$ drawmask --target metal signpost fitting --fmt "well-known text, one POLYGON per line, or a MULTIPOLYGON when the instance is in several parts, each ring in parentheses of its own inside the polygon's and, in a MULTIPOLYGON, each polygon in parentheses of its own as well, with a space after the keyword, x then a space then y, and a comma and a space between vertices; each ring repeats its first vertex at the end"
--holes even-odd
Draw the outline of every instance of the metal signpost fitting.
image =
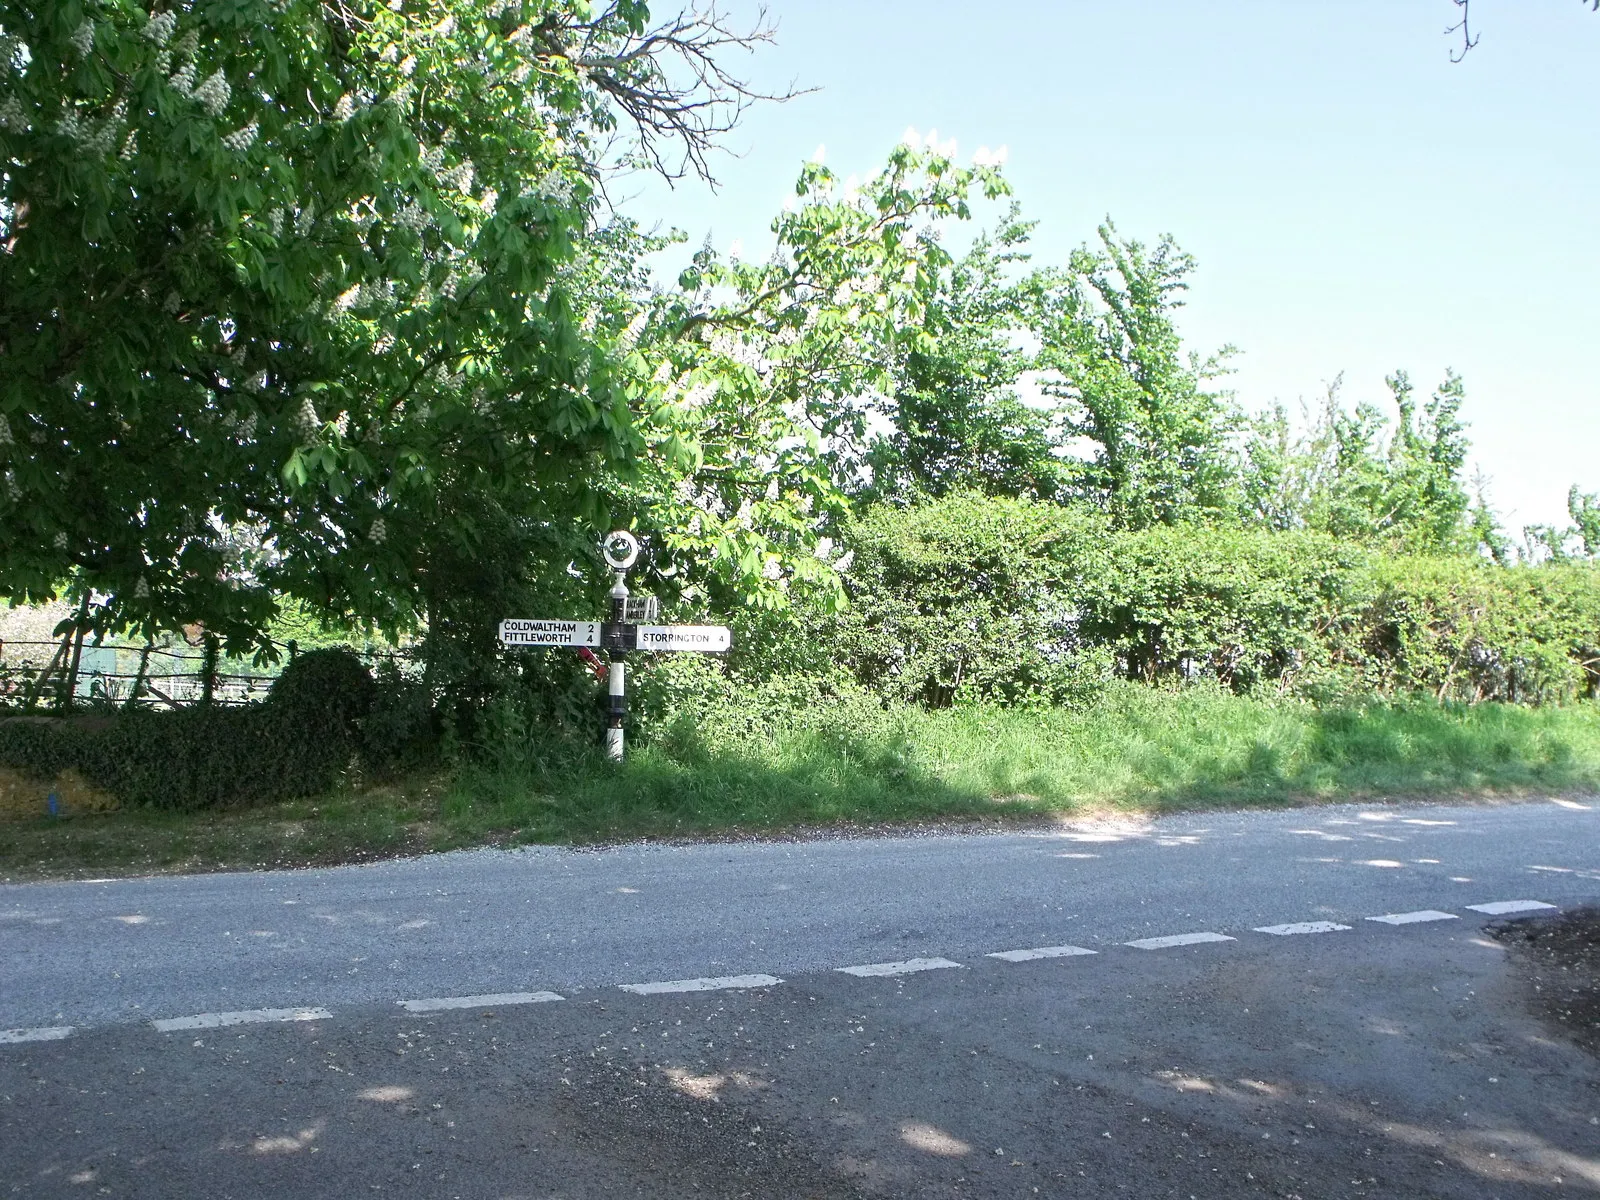
POLYGON ((658 617, 658 603, 654 597, 630 597, 625 573, 638 559, 639 543, 628 531, 613 531, 601 542, 602 555, 614 574, 609 619, 603 622, 556 619, 545 620, 508 618, 499 624, 499 640, 504 648, 539 647, 604 648, 607 658, 608 697, 605 742, 607 757, 618 763, 623 759, 627 656, 632 650, 722 652, 731 646, 731 632, 725 626, 668 626, 652 624, 658 617))

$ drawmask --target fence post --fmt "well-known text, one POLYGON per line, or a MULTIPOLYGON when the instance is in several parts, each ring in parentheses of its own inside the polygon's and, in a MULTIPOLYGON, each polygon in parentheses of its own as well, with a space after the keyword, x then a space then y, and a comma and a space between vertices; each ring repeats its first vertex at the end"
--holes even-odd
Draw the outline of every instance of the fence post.
POLYGON ((70 638, 64 638, 46 665, 32 683, 25 702, 25 711, 32 713, 43 696, 45 687, 50 677, 65 660, 66 652, 70 644, 70 638))

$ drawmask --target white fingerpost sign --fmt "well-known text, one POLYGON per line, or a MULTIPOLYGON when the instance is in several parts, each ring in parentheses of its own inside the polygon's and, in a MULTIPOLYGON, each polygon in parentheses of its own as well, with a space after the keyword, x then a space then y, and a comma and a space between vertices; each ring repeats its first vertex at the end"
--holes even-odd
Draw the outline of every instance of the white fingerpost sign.
POLYGON ((723 652, 731 648, 731 631, 725 626, 660 625, 638 623, 655 619, 658 606, 653 597, 630 597, 625 581, 626 572, 637 560, 640 545, 628 531, 614 531, 602 541, 602 554, 615 575, 609 621, 595 622, 560 619, 506 619, 499 624, 499 639, 504 648, 604 647, 609 658, 606 744, 607 756, 616 761, 622 761, 626 701, 626 655, 633 650, 723 652))
POLYGON ((731 632, 727 626, 680 626, 638 625, 637 630, 636 649, 643 650, 723 652, 731 647, 731 632))
POLYGON ((585 622, 556 619, 545 620, 533 619, 507 619, 500 623, 498 637, 506 647, 596 647, 600 645, 601 626, 599 622, 585 622))

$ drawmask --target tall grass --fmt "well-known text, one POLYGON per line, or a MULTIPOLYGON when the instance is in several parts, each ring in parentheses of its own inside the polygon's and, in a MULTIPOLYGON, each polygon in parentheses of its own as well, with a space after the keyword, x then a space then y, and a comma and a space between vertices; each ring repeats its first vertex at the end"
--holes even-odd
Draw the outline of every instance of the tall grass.
POLYGON ((1451 706, 1419 701, 1320 710, 1298 702, 1268 703, 1205 688, 1166 693, 1136 685, 1114 686, 1084 710, 966 707, 937 711, 884 707, 862 695, 815 695, 790 680, 759 694, 699 693, 656 713, 651 734, 617 767, 586 746, 507 731, 498 761, 408 777, 391 785, 242 810, 184 813, 141 808, 69 820, 0 821, 0 878, 333 863, 491 843, 576 842, 839 824, 890 826, 919 821, 1124 811, 1157 812, 1218 805, 1267 806, 1322 799, 1497 795, 1600 791, 1600 707, 1451 706))
POLYGON ((1082 711, 964 707, 942 711, 865 709, 856 703, 821 703, 772 715, 729 731, 710 713, 683 713, 618 768, 585 751, 459 773, 440 817, 452 838, 467 842, 501 829, 531 840, 566 840, 853 822, 877 823, 1027 813, 1083 813, 1107 810, 1165 811, 1216 805, 1279 805, 1318 799, 1567 792, 1600 789, 1600 708, 1593 704, 1535 709, 1494 704, 1467 707, 1420 700, 1321 710, 1298 702, 1269 703, 1207 688, 1166 692, 1129 684, 1110 688, 1095 705, 1082 711))

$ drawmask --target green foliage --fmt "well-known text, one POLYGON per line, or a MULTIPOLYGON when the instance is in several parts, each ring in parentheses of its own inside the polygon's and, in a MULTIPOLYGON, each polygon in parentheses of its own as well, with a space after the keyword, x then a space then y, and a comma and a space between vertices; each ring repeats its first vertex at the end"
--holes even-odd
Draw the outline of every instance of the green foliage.
POLYGON ((352 651, 346 648, 331 648, 301 654, 288 665, 271 687, 266 704, 291 723, 310 728, 321 722, 336 736, 342 736, 356 728, 371 708, 375 693, 375 686, 371 675, 352 651))
POLYGON ((1051 414, 1023 402, 1015 392, 1021 376, 1035 365, 1033 356, 1017 346, 1019 331, 1025 331, 1037 289, 1037 276, 1012 280, 1007 270, 1027 259, 1022 249, 1031 230, 1014 208, 993 237, 981 235, 963 258, 935 275, 935 285, 926 298, 920 326, 893 368, 893 394, 884 398, 884 415, 891 430, 874 441, 866 455, 869 480, 862 488, 864 498, 905 500, 971 490, 1012 497, 1054 498, 1063 494, 1070 472, 1058 450, 1060 439, 1051 414))
MULTIPOLYGON (((824 454, 820 435, 858 445, 866 428, 861 392, 882 387, 894 364, 917 340, 950 261, 934 233, 939 222, 967 217, 973 194, 1001 195, 1006 185, 993 168, 959 168, 939 152, 899 148, 881 172, 855 191, 843 190, 822 164, 808 164, 797 185, 798 202, 774 222, 777 250, 760 266, 701 251, 674 293, 643 298, 636 272, 644 243, 621 236, 584 261, 599 282, 584 283, 606 323, 624 326, 618 337, 658 424, 657 454, 640 458, 631 477, 612 476, 608 502, 644 535, 644 555, 629 582, 684 612, 734 613, 742 655, 747 629, 796 630, 800 625, 776 614, 792 597, 821 618, 838 604, 838 577, 813 551, 820 531, 840 509, 837 485, 856 469, 855 458, 824 454)), ((565 654, 496 656, 492 633, 505 615, 604 613, 607 577, 598 565, 590 528, 536 519, 462 489, 437 500, 454 535, 440 542, 415 534, 425 561, 428 685, 442 697, 457 743, 513 756, 556 729, 582 742, 596 729, 595 687, 574 658, 565 654)))
POLYGON ((286 667, 263 703, 236 707, 201 706, 165 712, 137 710, 115 716, 55 719, 20 717, 0 720, 0 764, 47 780, 70 768, 125 804, 184 809, 236 807, 318 794, 334 786, 354 764, 363 748, 362 727, 374 701, 374 682, 352 651, 322 650, 301 655, 286 667))
POLYGON ((506 86, 522 55, 509 39, 516 22, 485 3, 451 3, 424 20, 376 4, 359 10, 248 1, 155 14, 127 1, 103 5, 4 5, 7 122, 0 136, 8 246, 0 271, 9 367, 0 406, 29 452, 9 461, 0 584, 11 595, 46 596, 70 570, 114 597, 100 621, 152 631, 202 617, 240 650, 272 610, 265 587, 229 587, 224 531, 235 524, 265 526, 278 554, 262 565, 280 589, 393 626, 396 563, 371 533, 387 502, 428 486, 443 458, 481 454, 487 415, 472 412, 468 375, 504 397, 532 379, 554 414, 535 414, 536 404, 502 404, 497 424, 594 446, 596 419, 569 418, 549 393, 575 370, 589 371, 561 300, 527 311, 564 257, 582 207, 526 187, 546 172, 583 187, 545 115, 575 119, 583 94, 566 59, 522 90, 506 86))
POLYGON ((1075 251, 1065 272, 1053 278, 1041 301, 1035 329, 1043 343, 1039 362, 1051 372, 1043 387, 1064 405, 1063 437, 1088 439, 1093 453, 1081 467, 1079 493, 1105 508, 1117 526, 1128 528, 1230 517, 1237 507, 1237 472, 1231 440, 1238 418, 1225 395, 1207 390, 1207 384, 1224 373, 1231 347, 1208 359, 1184 355, 1174 319, 1195 261, 1166 236, 1152 249, 1120 236, 1109 222, 1100 228, 1101 249, 1075 251))
POLYGON ((879 504, 853 520, 842 536, 854 560, 841 564, 850 601, 845 610, 817 621, 810 635, 835 666, 848 672, 858 683, 885 697, 942 708, 961 698, 987 698, 1012 703, 1078 703, 1090 696, 1105 672, 1104 659, 1086 654, 1076 626, 1076 595, 1082 579, 1101 563, 1106 529, 1095 510, 961 492, 909 508, 879 504))
POLYGON ((1525 558, 1533 562, 1548 558, 1558 561, 1574 558, 1600 559, 1600 494, 1581 492, 1576 484, 1568 490, 1567 507, 1572 526, 1564 528, 1542 525, 1529 525, 1524 532, 1526 545, 1525 558))
MULTIPOLYGON (((260 649, 279 594, 299 599, 320 615, 396 633, 416 623, 435 550, 471 546, 475 511, 496 504, 512 519, 597 530, 647 510, 629 491, 670 498, 682 478, 768 447, 728 404, 678 403, 635 348, 646 314, 636 266, 651 244, 624 221, 601 229, 596 183, 619 124, 634 127, 623 146, 662 166, 672 137, 697 166, 744 96, 713 64, 716 51, 749 44, 715 15, 685 14, 657 37, 639 0, 441 0, 420 11, 371 1, 339 6, 258 0, 188 6, 151 15, 131 0, 43 5, 0 0, 0 322, 8 369, 0 380, 0 596, 47 600, 70 578, 77 596, 95 595, 93 630, 155 633, 199 620, 235 654, 260 649), (687 81, 662 59, 687 61, 687 81)), ((750 525, 731 521, 712 538, 685 543, 718 551, 713 567, 733 589, 771 587, 750 525)), ((793 508, 826 498, 826 479, 796 467, 769 508, 779 525, 804 527, 793 508)))
POLYGON ((1099 510, 962 493, 908 507, 878 505, 865 509, 843 531, 848 556, 839 560, 850 604, 838 613, 807 603, 742 630, 730 663, 731 687, 786 674, 818 683, 846 677, 884 699, 944 707, 960 699, 1018 703, 1088 701, 1110 670, 1144 682, 1214 680, 1236 691, 1328 699, 1425 692, 1441 699, 1555 702, 1594 695, 1600 674, 1600 570, 1586 562, 1502 567, 1482 558, 1385 555, 1316 530, 1271 531, 1180 525, 1113 531, 1099 510))
POLYGON ((372 704, 361 724, 361 757, 365 768, 381 777, 391 778, 432 765, 438 761, 442 723, 432 693, 422 679, 405 675, 394 660, 388 659, 378 665, 372 704))
POLYGON ((1237 696, 1215 686, 1171 690, 1117 681, 1090 708, 1021 710, 971 704, 934 712, 903 706, 797 705, 785 695, 744 726, 723 727, 719 708, 679 736, 636 745, 620 768, 592 752, 537 764, 497 763, 464 767, 447 780, 423 776, 406 788, 330 794, 272 807, 193 817, 141 808, 82 820, 0 823, 0 872, 13 877, 94 869, 97 875, 169 865, 231 867, 315 865, 486 844, 598 842, 852 823, 857 829, 951 820, 960 822, 1176 811, 1220 805, 1281 806, 1306 802, 1593 792, 1600 787, 1600 707, 1593 703, 1537 708, 1489 703, 1472 706, 1416 701, 1328 707, 1237 696))
POLYGON ((1322 409, 1306 430, 1295 432, 1282 405, 1253 422, 1244 444, 1244 514, 1246 523, 1274 529, 1312 529, 1347 541, 1400 553, 1433 554, 1470 551, 1479 546, 1504 554, 1503 540, 1484 502, 1473 512, 1463 474, 1469 443, 1458 413, 1465 396, 1463 381, 1452 371, 1419 409, 1408 375, 1399 370, 1386 379, 1397 413, 1392 429, 1383 409, 1366 402, 1347 412, 1338 401, 1340 380, 1331 385, 1322 409))
POLYGON ((1237 696, 1215 685, 1170 690, 1114 681, 1091 707, 1022 709, 973 704, 935 712, 904 705, 857 705, 843 697, 807 703, 778 686, 726 700, 715 679, 704 677, 705 692, 691 688, 669 733, 636 746, 620 769, 595 757, 572 758, 534 773, 512 765, 462 773, 439 821, 446 845, 471 844, 492 838, 563 842, 842 822, 867 823, 1104 813, 1109 808, 1151 813, 1225 804, 1278 805, 1325 799, 1591 790, 1600 784, 1600 709, 1593 704, 1538 709, 1496 704, 1465 706, 1421 700, 1328 707, 1237 696))
POLYGON ((680 278, 681 293, 659 299, 638 351, 663 388, 662 421, 677 425, 662 450, 692 457, 693 475, 678 481, 650 476, 634 496, 644 525, 655 534, 659 562, 674 575, 694 571, 696 555, 715 564, 709 580, 683 593, 723 610, 752 593, 759 604, 781 604, 789 588, 838 587, 832 574, 812 553, 821 523, 843 508, 839 488, 859 485, 871 419, 894 388, 896 364, 925 341, 924 319, 938 302, 943 274, 952 263, 937 234, 945 222, 968 219, 976 197, 997 198, 1009 189, 994 166, 959 167, 941 151, 898 147, 865 182, 843 186, 822 163, 807 163, 796 185, 796 198, 774 221, 775 251, 760 265, 702 251, 680 278))
POLYGON ((1582 493, 1575 484, 1569 491, 1567 500, 1569 514, 1574 523, 1574 532, 1585 556, 1592 558, 1600 558, 1600 493, 1582 493))
POLYGON ((1372 599, 1334 642, 1337 655, 1364 687, 1387 694, 1428 693, 1442 700, 1550 703, 1595 696, 1600 688, 1600 567, 1576 563, 1504 567, 1465 557, 1376 559, 1371 567, 1372 599))
POLYGON ((848 755, 850 746, 869 742, 897 718, 891 705, 844 674, 809 675, 794 671, 761 677, 732 677, 701 656, 666 656, 640 673, 634 712, 641 744, 665 748, 665 753, 684 761, 697 756, 708 762, 721 750, 735 746, 755 747, 800 731, 848 755))
POLYGON ((1249 532, 1240 530, 1176 526, 1119 532, 1110 539, 1101 570, 1085 573, 1079 594, 1082 638, 1113 653, 1126 676, 1150 682, 1166 677, 1209 677, 1240 691, 1270 683, 1277 691, 1290 691, 1317 681, 1329 661, 1327 634, 1361 605, 1360 551, 1325 534, 1249 532))
POLYGON ((470 495, 459 500, 451 522, 466 533, 463 541, 447 540, 427 546, 428 570, 423 583, 427 626, 420 645, 425 687, 438 699, 455 743, 470 746, 482 739, 477 723, 485 707, 512 692, 531 724, 571 724, 593 704, 593 687, 573 655, 562 652, 504 654, 496 644, 498 622, 510 616, 601 615, 607 610, 601 571, 589 569, 580 580, 557 564, 592 561, 596 551, 572 529, 519 519, 494 504, 473 505, 470 495))

